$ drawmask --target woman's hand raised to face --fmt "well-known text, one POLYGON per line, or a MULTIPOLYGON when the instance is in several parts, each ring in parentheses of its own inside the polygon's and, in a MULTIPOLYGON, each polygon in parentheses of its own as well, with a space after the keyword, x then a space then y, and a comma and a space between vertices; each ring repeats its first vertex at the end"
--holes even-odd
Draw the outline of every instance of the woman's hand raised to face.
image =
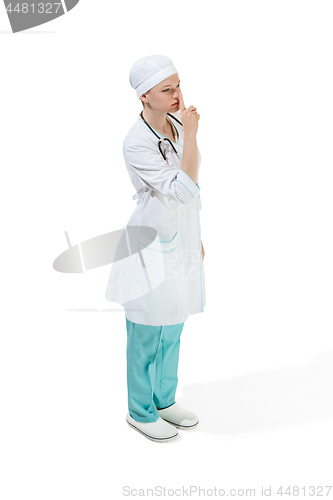
POLYGON ((188 108, 185 108, 183 97, 182 93, 180 91, 179 96, 179 107, 180 115, 184 130, 184 133, 189 134, 196 135, 198 128, 198 122, 201 116, 197 113, 197 109, 193 106, 189 106, 188 108))

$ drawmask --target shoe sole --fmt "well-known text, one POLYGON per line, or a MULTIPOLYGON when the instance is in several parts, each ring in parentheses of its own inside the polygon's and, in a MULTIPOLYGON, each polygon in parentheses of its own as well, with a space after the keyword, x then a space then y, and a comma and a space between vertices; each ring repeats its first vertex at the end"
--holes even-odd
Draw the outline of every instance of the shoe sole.
POLYGON ((190 426, 183 426, 172 422, 162 417, 160 417, 168 423, 181 430, 189 430, 194 428, 198 426, 199 422, 199 421, 194 424, 190 426))
POLYGON ((173 436, 165 438, 155 438, 146 434, 138 428, 136 427, 126 420, 126 421, 130 427, 134 429, 143 435, 150 440, 154 441, 155 442, 162 442, 160 443, 168 442, 178 437, 178 433, 173 436))

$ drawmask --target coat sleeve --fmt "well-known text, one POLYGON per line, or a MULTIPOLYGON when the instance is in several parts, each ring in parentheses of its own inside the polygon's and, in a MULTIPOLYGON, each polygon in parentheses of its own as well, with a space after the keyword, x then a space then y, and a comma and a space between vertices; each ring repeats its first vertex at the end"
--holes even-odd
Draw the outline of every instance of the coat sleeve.
POLYGON ((131 168, 140 178, 147 187, 152 189, 165 196, 170 197, 180 203, 189 204, 194 198, 198 196, 200 192, 200 188, 184 170, 171 166, 164 160, 159 151, 153 149, 149 142, 140 141, 140 144, 128 144, 124 152, 127 161, 131 168))

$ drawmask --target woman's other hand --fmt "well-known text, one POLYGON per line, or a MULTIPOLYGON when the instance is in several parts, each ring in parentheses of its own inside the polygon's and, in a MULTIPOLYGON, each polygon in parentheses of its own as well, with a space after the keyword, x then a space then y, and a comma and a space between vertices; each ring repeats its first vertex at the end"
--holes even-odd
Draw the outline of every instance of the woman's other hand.
POLYGON ((205 253, 204 248, 201 240, 202 254, 202 259, 204 260, 205 253))

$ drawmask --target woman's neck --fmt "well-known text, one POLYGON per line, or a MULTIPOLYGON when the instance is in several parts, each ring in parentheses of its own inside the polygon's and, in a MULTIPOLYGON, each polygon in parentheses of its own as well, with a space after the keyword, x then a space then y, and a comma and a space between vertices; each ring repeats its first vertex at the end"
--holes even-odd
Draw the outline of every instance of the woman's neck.
POLYGON ((168 133, 169 129, 170 126, 166 116, 167 116, 165 112, 162 112, 152 111, 145 107, 142 114, 144 118, 150 126, 156 130, 161 132, 163 134, 168 133))

